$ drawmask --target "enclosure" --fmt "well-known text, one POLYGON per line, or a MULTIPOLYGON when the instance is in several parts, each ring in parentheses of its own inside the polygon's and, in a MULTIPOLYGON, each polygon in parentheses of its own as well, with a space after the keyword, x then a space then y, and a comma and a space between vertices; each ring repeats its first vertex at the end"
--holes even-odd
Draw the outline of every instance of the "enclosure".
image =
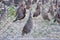
POLYGON ((60 0, 32 0, 32 1, 30 5, 29 3, 31 0, 30 1, 26 0, 1 0, 0 3, 0 40, 60 40, 60 14, 57 19, 57 15, 56 17, 55 15, 60 13, 60 0), (30 29, 31 31, 23 36, 21 35, 22 33, 22 31, 25 26, 26 24, 29 28, 29 26, 33 27, 30 29), (22 20, 18 19, 16 20, 18 21, 12 22, 17 18, 17 14, 19 17, 19 18, 23 16, 25 17, 23 18, 20 19, 22 20), (32 23, 30 23, 34 26, 28 25, 28 20, 28 19, 31 20, 29 22, 32 21, 32 23), (37 17, 33 17, 34 13, 35 11, 37 13, 36 16, 38 14, 38 16, 37 17), (26 10, 25 9, 26 13, 24 14, 21 14, 22 13, 23 13, 24 10, 23 10, 25 7, 26 10), (48 15, 46 16, 48 17, 44 18, 46 13, 48 15), (40 9, 36 6, 39 4, 40 9), (21 11, 17 9, 22 9, 23 11, 21 11), (54 22, 55 19, 59 21, 54 22), (29 6, 29 9, 26 8, 27 7, 29 6), (30 9, 31 11, 31 15, 30 15, 30 9), (29 19, 30 16, 31 16, 31 18, 29 19), (23 6, 20 5, 23 4, 23 6), (38 13, 40 12, 40 13, 39 15, 38 13), (47 18, 49 18, 49 19, 45 19, 47 18), (50 10, 51 8, 51 12, 50 10), (21 13, 19 14, 17 13, 21 13), (53 13, 55 14, 52 14, 53 13))

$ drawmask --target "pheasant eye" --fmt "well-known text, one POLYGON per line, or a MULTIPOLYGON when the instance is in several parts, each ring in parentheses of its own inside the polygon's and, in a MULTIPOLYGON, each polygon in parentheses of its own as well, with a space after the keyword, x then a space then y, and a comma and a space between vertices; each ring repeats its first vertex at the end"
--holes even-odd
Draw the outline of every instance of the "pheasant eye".
POLYGON ((60 5, 58 6, 59 8, 60 6, 60 5))

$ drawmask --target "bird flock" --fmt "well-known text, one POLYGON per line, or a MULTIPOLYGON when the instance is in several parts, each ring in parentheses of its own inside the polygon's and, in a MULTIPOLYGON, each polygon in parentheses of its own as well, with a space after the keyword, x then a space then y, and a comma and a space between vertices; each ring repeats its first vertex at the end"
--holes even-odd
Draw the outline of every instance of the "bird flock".
POLYGON ((48 14, 50 14, 54 20, 53 22, 56 22, 57 21, 57 23, 59 23, 60 24, 60 1, 59 0, 9 0, 10 1, 0 0, 0 21, 1 21, 1 19, 4 16, 4 14, 6 14, 7 9, 9 6, 14 5, 16 9, 16 16, 15 17, 16 17, 15 20, 13 20, 13 22, 16 22, 17 20, 23 20, 26 17, 26 10, 29 10, 29 16, 27 21, 24 27, 23 27, 23 29, 22 29, 22 35, 24 36, 24 34, 26 34, 32 31, 31 31, 33 27, 33 21, 32 20, 35 17, 37 18, 38 16, 42 14, 42 17, 45 20, 51 21, 51 19, 50 19, 48 14), (50 2, 50 6, 47 12, 44 11, 44 4, 49 3, 50 2), (34 13, 32 13, 32 6, 36 3, 37 4, 34 13), (34 14, 32 15, 32 14, 34 14), (33 18, 32 17, 33 17, 33 18))

